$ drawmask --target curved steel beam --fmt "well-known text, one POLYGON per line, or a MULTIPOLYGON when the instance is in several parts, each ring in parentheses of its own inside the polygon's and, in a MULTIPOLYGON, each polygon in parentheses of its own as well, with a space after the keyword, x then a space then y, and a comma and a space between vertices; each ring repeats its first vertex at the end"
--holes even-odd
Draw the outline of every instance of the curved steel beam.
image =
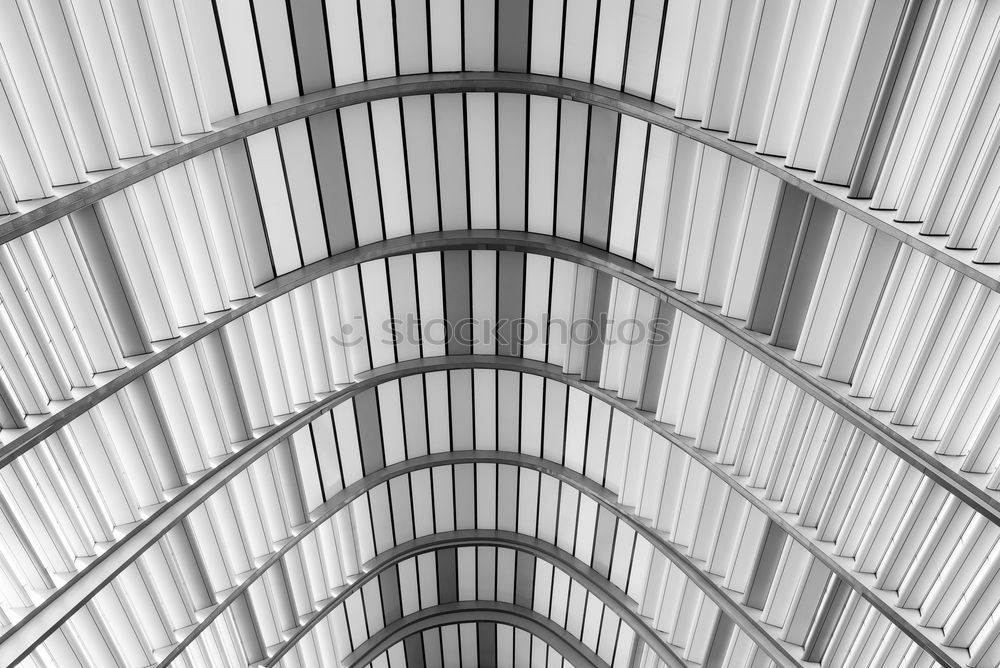
MULTIPOLYGON (((623 611, 633 610, 634 604, 615 587, 607 588, 608 580, 601 578, 593 579, 591 569, 587 568, 572 555, 539 539, 507 531, 489 530, 461 530, 425 536, 406 542, 380 554, 364 565, 361 575, 347 587, 351 590, 339 593, 310 615, 308 620, 293 630, 290 636, 272 651, 268 657, 258 664, 263 668, 273 667, 321 622, 353 593, 370 580, 389 567, 421 554, 454 547, 479 546, 502 547, 529 553, 554 565, 558 563, 565 572, 574 573, 574 566, 590 579, 576 578, 583 582, 592 582, 593 591, 600 592, 599 596, 624 622, 626 618, 616 606, 620 604, 623 611), (620 602, 609 606, 608 600, 620 602)), ((642 634, 637 634, 636 644, 642 634)), ((629 623, 631 629, 637 627, 629 623)))
MULTIPOLYGON (((1000 524, 1000 502, 952 469, 939 470, 933 457, 922 450, 910 450, 902 437, 886 427, 875 424, 865 411, 830 388, 828 384, 718 313, 717 309, 702 305, 664 281, 653 278, 648 268, 579 243, 531 233, 493 230, 472 230, 453 232, 428 233, 380 242, 314 263, 262 286, 263 293, 192 332, 50 417, 4 448, 0 456, 0 467, 10 463, 17 456, 150 369, 242 315, 312 280, 358 262, 420 252, 451 250, 505 250, 539 254, 574 262, 606 273, 659 296, 731 340, 798 385, 920 470, 996 523, 1000 524), (887 431, 896 439, 886 443, 881 431, 887 431)), ((819 544, 810 529, 795 527, 776 506, 748 489, 718 463, 641 411, 624 403, 623 410, 667 438, 701 462, 780 525, 919 644, 945 665, 961 665, 957 653, 934 641, 918 629, 917 616, 895 608, 888 595, 874 587, 874 579, 853 573, 850 563, 819 544)), ((186 496, 190 486, 169 504, 139 525, 133 532, 98 558, 0 638, 0 660, 8 638, 60 597, 60 593, 99 565, 134 534, 186 496)), ((502 368, 483 355, 478 361, 464 366, 454 358, 443 358, 442 368, 502 368)), ((202 484, 220 474, 221 466, 194 484, 202 484)), ((585 391, 606 397, 610 394, 595 386, 585 391)), ((509 361, 531 367, 531 361, 502 357, 509 361)), ((77 602, 66 617, 83 604, 77 602)), ((105 577, 109 581, 120 569, 105 577)), ((548 374, 541 370, 528 373, 548 374)))
POLYGON ((0 665, 10 666, 22 660, 58 627, 83 606, 101 589, 209 497, 287 437, 326 411, 381 383, 419 373, 451 369, 454 365, 445 358, 429 358, 395 365, 324 397, 252 441, 246 447, 231 455, 207 474, 183 488, 180 493, 139 524, 123 538, 95 558, 57 591, 41 603, 0 637, 0 665))
MULTIPOLYGON (((665 439, 717 476, 733 490, 765 515, 827 567, 852 589, 940 664, 952 668, 962 668, 966 663, 963 651, 943 645, 943 633, 937 641, 928 634, 933 631, 920 626, 918 611, 898 608, 894 605, 894 592, 887 592, 877 587, 874 575, 854 572, 852 560, 834 553, 832 546, 819 541, 817 529, 799 526, 794 515, 781 509, 779 503, 765 497, 764 490, 751 489, 741 484, 735 473, 735 467, 720 464, 695 445, 692 439, 678 435, 666 425, 656 420, 652 412, 638 408, 636 403, 623 399, 613 392, 602 388, 596 383, 565 373, 558 366, 522 358, 467 355, 448 358, 452 364, 451 369, 484 368, 530 374, 564 383, 610 405, 665 439)), ((375 374, 376 370, 359 377, 363 378, 375 374)))
MULTIPOLYGON (((394 365, 327 396, 266 433, 223 462, 209 474, 190 484, 170 503, 156 512, 76 575, 62 588, 38 606, 0 638, 0 665, 13 665, 21 661, 113 579, 215 492, 286 438, 326 411, 379 384, 411 375, 461 368, 504 368, 507 358, 477 359, 472 355, 459 360, 444 358, 421 359, 394 365)), ((630 515, 605 494, 599 494, 600 485, 556 464, 511 453, 487 451, 464 451, 437 454, 405 461, 379 470, 340 491, 314 513, 310 523, 289 540, 227 596, 160 664, 167 665, 180 654, 187 645, 275 562, 328 519, 366 491, 396 476, 426 467, 490 461, 517 465, 529 459, 535 460, 523 464, 572 484, 628 521, 630 515)), ((733 620, 752 637, 765 639, 764 649, 783 665, 796 665, 781 645, 769 637, 747 612, 730 599, 716 583, 649 528, 633 518, 634 528, 663 546, 666 556, 691 577, 722 610, 740 616, 733 620)), ((663 652, 660 657, 672 665, 683 666, 683 662, 672 663, 670 648, 651 633, 643 634, 649 644, 663 652)))
POLYGON ((485 601, 464 601, 427 608, 402 618, 384 628, 361 645, 343 661, 346 668, 361 668, 368 665, 384 652, 411 635, 436 627, 478 621, 496 622, 520 628, 543 640, 572 665, 584 667, 609 668, 608 664, 580 642, 568 640, 563 629, 546 617, 526 608, 508 603, 485 601))
POLYGON ((783 166, 784 159, 764 156, 728 140, 725 133, 701 128, 698 123, 677 118, 673 109, 627 93, 573 80, 534 74, 499 72, 463 72, 442 74, 420 74, 372 80, 330 89, 260 108, 216 123, 212 132, 148 158, 27 212, 15 215, 0 226, 0 245, 14 239, 178 164, 251 135, 322 112, 383 99, 429 94, 483 92, 527 94, 567 99, 626 115, 690 138, 767 172, 929 256, 994 291, 1000 292, 1000 280, 973 265, 974 252, 947 248, 944 241, 931 243, 893 222, 890 216, 856 205, 849 199, 848 188, 805 179, 783 166))
POLYGON ((994 523, 1000 525, 1000 493, 985 487, 986 475, 961 471, 954 463, 935 455, 932 448, 908 439, 819 376, 815 368, 793 360, 786 352, 766 343, 763 336, 747 330, 712 306, 703 304, 675 287, 672 282, 655 278, 651 270, 639 264, 581 243, 540 234, 503 230, 464 230, 451 232, 426 233, 379 242, 313 263, 262 286, 262 293, 171 344, 35 426, 4 447, 0 455, 1 468, 76 417, 172 356, 242 315, 310 281, 360 262, 400 255, 430 251, 461 250, 504 250, 543 255, 589 267, 646 291, 675 307, 740 347, 786 378, 994 523))
MULTIPOLYGON (((780 666, 799 666, 787 646, 769 634, 754 612, 738 603, 727 593, 719 579, 700 569, 661 534, 618 502, 606 488, 582 474, 548 460, 519 453, 487 450, 483 451, 462 450, 410 459, 383 469, 342 490, 312 513, 308 524, 303 527, 276 552, 251 573, 204 617, 200 623, 162 660, 160 666, 166 666, 252 584, 294 547, 359 496, 374 487, 400 475, 437 466, 484 463, 515 466, 545 474, 571 486, 597 503, 648 541, 682 572, 739 627, 780 666)), ((631 626, 668 663, 673 650, 652 631, 643 632, 641 618, 634 613, 616 610, 620 617, 632 619, 631 626)), ((325 606, 320 614, 325 615, 333 609, 325 606)))
POLYGON ((478 243, 471 245, 452 233, 445 238, 433 238, 421 235, 391 239, 344 252, 298 269, 259 286, 257 295, 222 313, 212 314, 206 323, 174 340, 155 353, 129 358, 131 366, 72 402, 35 423, 0 449, 0 468, 7 466, 20 456, 98 404, 196 343, 267 303, 319 278, 368 261, 426 251, 479 249, 478 243))
MULTIPOLYGON (((558 567, 586 586, 610 609, 636 632, 636 639, 649 643, 658 656, 670 665, 681 667, 687 666, 671 646, 636 612, 634 602, 605 578, 569 553, 547 542, 528 536, 508 531, 475 529, 434 534, 408 541, 378 555, 364 566, 361 574, 344 589, 313 613, 307 622, 297 627, 259 666, 273 667, 303 638, 351 595, 388 568, 417 555, 449 548, 483 546, 506 548, 530 554, 558 567)), ((167 658, 159 665, 166 666, 167 658)))

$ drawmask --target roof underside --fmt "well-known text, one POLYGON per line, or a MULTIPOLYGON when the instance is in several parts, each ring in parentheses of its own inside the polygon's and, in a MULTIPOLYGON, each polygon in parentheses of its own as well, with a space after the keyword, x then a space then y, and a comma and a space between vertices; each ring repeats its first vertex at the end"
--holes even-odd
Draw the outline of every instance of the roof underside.
POLYGON ((451 665, 764 666, 776 665, 993 666, 1000 663, 1000 268, 1000 79, 1000 3, 968 0, 674 0, 427 0, 174 0, 0 0, 0 389, 0 663, 45 666, 451 665))

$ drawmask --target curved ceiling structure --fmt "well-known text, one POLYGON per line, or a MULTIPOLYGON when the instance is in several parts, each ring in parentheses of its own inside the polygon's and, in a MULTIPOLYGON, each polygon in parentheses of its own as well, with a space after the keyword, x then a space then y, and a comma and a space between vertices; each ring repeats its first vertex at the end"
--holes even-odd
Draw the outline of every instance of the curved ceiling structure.
POLYGON ((983 0, 506 0, 491 3, 456 0, 0 0, 0 664, 40 666, 609 666, 996 666, 1000 661, 1000 175, 1000 3, 983 0))
MULTIPOLYGON (((574 648, 571 644, 563 642, 558 630, 547 618, 530 611, 526 615, 511 605, 492 602, 488 603, 458 603, 442 605, 413 614, 394 623, 369 640, 348 657, 345 663, 350 666, 367 666, 405 639, 426 629, 471 618, 488 622, 493 621, 530 629, 537 629, 536 635, 545 638, 550 646, 557 650, 556 660, 560 663, 567 660, 572 665, 591 665, 597 668, 607 668, 608 664, 593 653, 574 648)), ((457 650, 448 653, 448 658, 464 659, 460 645, 457 650)), ((475 660, 479 659, 477 637, 476 648, 475 660)))

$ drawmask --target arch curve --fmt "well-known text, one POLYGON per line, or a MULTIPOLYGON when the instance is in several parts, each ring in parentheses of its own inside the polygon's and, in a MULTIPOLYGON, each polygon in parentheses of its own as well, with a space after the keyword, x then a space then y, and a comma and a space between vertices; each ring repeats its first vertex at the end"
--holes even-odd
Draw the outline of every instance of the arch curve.
MULTIPOLYGON (((505 603, 477 601, 466 601, 439 605, 402 618, 385 628, 347 657, 345 664, 348 668, 361 668, 367 665, 381 654, 410 635, 439 626, 470 621, 490 621, 509 625, 526 630, 545 641, 573 665, 608 668, 607 663, 581 644, 569 641, 559 632, 560 628, 546 618, 533 611, 505 603)), ((680 666, 685 664, 668 664, 680 666)))

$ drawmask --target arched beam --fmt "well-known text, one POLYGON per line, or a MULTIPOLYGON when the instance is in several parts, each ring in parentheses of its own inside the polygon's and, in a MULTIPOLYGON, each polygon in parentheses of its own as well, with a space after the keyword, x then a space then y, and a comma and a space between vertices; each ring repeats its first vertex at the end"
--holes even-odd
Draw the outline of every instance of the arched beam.
POLYGON ((283 275, 260 286, 257 295, 224 312, 212 314, 204 324, 172 341, 155 353, 129 358, 131 366, 67 405, 31 425, 23 432, 0 449, 0 468, 7 466, 20 456, 98 404, 147 374, 161 364, 243 316, 298 288, 337 271, 370 261, 418 252, 444 250, 462 250, 474 248, 455 235, 438 239, 420 235, 391 239, 341 253, 283 275))
MULTIPOLYGON (((275 427, 223 462, 209 474, 189 485, 172 500, 94 560, 57 592, 39 605, 0 639, 0 665, 13 665, 22 660, 114 578, 137 559, 151 546, 223 486, 290 435, 326 411, 379 384, 411 375, 461 368, 504 368, 506 360, 517 362, 517 358, 478 358, 470 356, 461 359, 433 358, 401 363, 382 370, 311 405, 284 423, 275 427)), ((318 510, 307 527, 295 535, 248 577, 192 631, 191 640, 270 566, 323 522, 369 489, 398 475, 425 467, 484 461, 517 464, 520 454, 505 461, 501 453, 465 451, 444 453, 406 461, 376 471, 338 493, 318 510)), ((768 654, 774 653, 783 665, 795 665, 781 645, 767 635, 750 614, 730 599, 713 580, 641 522, 634 521, 634 528, 663 546, 665 555, 677 564, 725 612, 739 616, 734 621, 752 637, 760 637, 768 654)), ((539 460, 530 462, 532 467, 572 484, 624 518, 629 514, 600 492, 601 486, 556 464, 539 460)), ((164 660, 164 665, 176 658, 188 643, 178 644, 164 660)), ((656 638, 651 635, 647 641, 655 647, 656 638)))
POLYGON ((140 523, 124 537, 94 559, 51 596, 42 602, 0 637, 0 665, 10 666, 22 660, 99 591, 210 496, 293 433, 328 410, 381 383, 419 373, 452 369, 454 365, 445 358, 427 358, 392 366, 318 400, 286 421, 274 427, 242 449, 231 455, 207 474, 189 484, 166 504, 140 523))
MULTIPOLYGON (((446 358, 451 362, 450 369, 469 369, 482 368, 530 374, 564 383, 610 405, 665 439, 717 476, 807 550, 861 597, 941 665, 956 668, 965 666, 963 651, 943 645, 943 636, 936 641, 920 626, 918 612, 898 608, 893 604, 894 592, 886 592, 876 587, 874 575, 854 572, 852 560, 835 554, 831 547, 820 543, 815 529, 799 526, 792 515, 782 510, 777 502, 766 498, 763 490, 754 490, 741 485, 734 472, 734 467, 721 465, 693 443, 692 439, 678 435, 666 425, 656 420, 652 412, 641 409, 633 402, 621 398, 614 392, 600 388, 598 384, 564 372, 557 366, 523 358, 465 355, 446 358)), ((655 545, 664 541, 644 523, 640 521, 642 533, 655 545)), ((455 459, 456 453, 448 453, 448 463, 462 463, 455 459)), ((361 379, 381 373, 377 369, 365 374, 361 379)))
MULTIPOLYGON (((482 608, 477 607, 477 611, 468 610, 466 614, 470 616, 469 620, 456 622, 447 621, 441 622, 436 622, 418 631, 402 636, 396 641, 388 645, 384 651, 388 654, 393 649, 413 637, 420 637, 424 632, 437 630, 440 632, 444 627, 455 626, 458 624, 467 623, 473 624, 480 621, 513 627, 525 632, 528 636, 528 650, 531 651, 531 641, 533 637, 542 643, 545 643, 548 647, 556 656, 558 661, 557 666, 575 666, 572 662, 564 656, 544 638, 533 632, 529 629, 511 621, 513 618, 504 618, 496 616, 492 611, 484 617, 479 616, 482 608), (561 663, 565 660, 565 664, 561 663)), ((592 651, 585 647, 582 643, 578 643, 581 652, 580 661, 586 661, 588 656, 592 654, 592 651)), ((499 665, 496 656, 487 658, 487 664, 478 664, 476 665, 494 666, 499 665), (490 659, 494 662, 489 663, 490 659)), ((598 668, 611 667, 598 657, 598 663, 594 665, 598 668)), ((437 656, 449 658, 444 652, 444 646, 438 645, 437 649, 443 653, 437 656)), ((425 666, 424 659, 426 655, 419 657, 419 666, 425 666)), ((479 602, 476 601, 465 601, 470 606, 479 602)), ((454 604, 444 604, 451 608, 454 604)), ((516 651, 515 646, 511 646, 511 650, 516 651)), ((551 660, 552 656, 550 654, 547 659, 551 660)), ((413 614, 421 614, 421 610, 413 614)), ((486 605, 493 605, 489 601, 486 605)), ((580 664, 585 667, 589 664, 580 664)), ((463 606, 463 611, 468 609, 463 606)), ((547 619, 542 615, 542 620, 547 619)), ((374 665, 374 660, 369 665, 374 665)), ((423 643, 421 643, 421 649, 423 649, 423 643)), ((435 606, 436 609, 441 606, 435 606)), ((432 655, 432 659, 436 655, 432 655)))
MULTIPOLYGON (((261 294, 190 333, 29 430, 0 453, 1 467, 90 408, 172 356, 242 315, 308 282, 358 262, 420 252, 452 250, 505 250, 537 254, 562 259, 598 270, 650 292, 712 328, 788 378, 994 522, 1000 524, 1000 502, 994 494, 976 486, 958 471, 939 467, 934 457, 879 423, 846 397, 840 396, 830 385, 720 314, 717 309, 698 303, 666 282, 653 278, 650 270, 638 264, 579 243, 538 234, 496 230, 469 230, 423 234, 383 241, 311 264, 264 285, 261 294), (887 441, 881 433, 887 432, 896 439, 887 441)), ((943 665, 961 666, 960 652, 931 639, 919 626, 916 613, 896 608, 889 594, 876 588, 874 576, 853 573, 852 562, 835 554, 816 539, 814 530, 794 525, 776 505, 742 485, 729 470, 706 456, 701 450, 628 402, 618 400, 622 410, 687 452, 770 517, 943 665)), ((48 633, 87 601, 78 595, 55 618, 45 612, 81 580, 95 578, 103 585, 130 563, 111 570, 102 567, 126 542, 139 540, 140 551, 163 535, 172 524, 157 534, 151 530, 145 533, 153 538, 133 537, 183 502, 195 486, 203 487, 223 475, 233 461, 247 457, 247 447, 185 490, 94 561, 0 637, 0 661, 9 640, 38 617, 48 618, 48 633), (91 575, 102 568, 103 576, 91 575)), ((441 369, 466 368, 505 368, 501 364, 519 365, 510 369, 545 375, 552 372, 533 368, 530 360, 479 356, 466 363, 453 358, 437 358, 441 369)), ((616 395, 560 372, 558 378, 606 400, 616 395)), ((365 375, 362 381, 401 367, 397 365, 365 375)), ((206 498, 230 478, 224 480, 205 494, 191 498, 206 498)))
POLYGON ((479 621, 500 623, 520 628, 543 640, 574 666, 601 668, 609 668, 608 664, 580 642, 568 639, 564 630, 549 619, 529 609, 507 603, 484 601, 464 601, 427 608, 402 618, 385 627, 360 646, 344 660, 345 668, 362 668, 405 638, 428 629, 442 626, 479 621))
POLYGON ((783 166, 784 159, 761 155, 727 139, 726 133, 702 129, 698 123, 677 118, 671 108, 619 91, 569 79, 533 74, 501 72, 463 72, 420 74, 372 80, 338 87, 267 106, 218 122, 212 132, 157 154, 27 212, 12 216, 0 226, 0 245, 91 204, 140 181, 193 158, 254 134, 323 112, 378 100, 418 95, 479 92, 523 94, 562 98, 627 115, 687 137, 765 171, 929 256, 994 291, 1000 291, 1000 279, 973 264, 974 252, 948 249, 943 238, 920 237, 892 221, 891 216, 854 204, 846 187, 825 184, 802 178, 783 166))
MULTIPOLYGON (((455 624, 447 623, 433 625, 418 632, 403 637, 396 642, 388 646, 383 656, 391 656, 392 649, 403 646, 404 658, 407 662, 405 665, 409 666, 408 649, 404 643, 412 638, 420 638, 422 642, 418 646, 420 652, 427 652, 423 644, 423 634, 429 631, 433 639, 435 629, 442 637, 436 641, 438 643, 436 649, 440 654, 432 653, 430 657, 432 661, 436 661, 440 658, 450 658, 445 653, 445 649, 442 644, 443 638, 443 629, 446 627, 455 627, 455 624)), ((525 648, 530 656, 534 651, 532 648, 532 640, 534 639, 546 646, 551 653, 546 656, 546 661, 550 661, 556 660, 554 664, 550 663, 545 665, 553 665, 559 668, 565 667, 571 668, 574 664, 567 659, 553 647, 549 646, 545 639, 539 637, 530 631, 524 628, 519 628, 514 624, 490 619, 480 620, 477 615, 475 620, 471 620, 467 623, 474 624, 479 621, 483 621, 487 623, 494 623, 498 628, 501 624, 523 631, 527 637, 527 643, 525 648)), ((480 663, 474 664, 478 666, 495 667, 500 664, 499 661, 500 655, 485 657, 482 656, 482 650, 477 647, 476 649, 479 654, 480 663), (485 658, 486 663, 481 662, 485 658)), ((510 637, 511 645, 509 649, 514 654, 510 655, 512 659, 517 657, 517 648, 513 636, 510 637)), ((417 655, 418 666, 425 666, 426 653, 417 655)), ((444 666, 448 664, 438 664, 432 663, 431 665, 444 666)), ((464 646, 461 651, 463 652, 463 659, 466 658, 464 654, 465 651, 464 646)), ((493 646, 499 652, 501 648, 493 646)), ((482 641, 477 638, 477 644, 482 641)), ((607 664, 601 663, 602 667, 607 664)), ((475 616, 473 612, 469 614, 475 616)), ((370 665, 375 665, 373 661, 370 665)), ((493 642, 496 643, 496 637, 493 642)))
POLYGON ((766 343, 765 338, 744 328, 736 321, 721 314, 720 309, 702 303, 674 287, 673 282, 655 278, 651 270, 639 264, 581 243, 540 234, 503 230, 476 230, 426 233, 379 242, 313 263, 262 286, 262 293, 169 345, 29 430, 3 448, 0 454, 0 467, 5 466, 76 417, 172 356, 239 317, 292 290, 327 274, 365 261, 428 251, 467 250, 517 251, 564 260, 588 267, 651 293, 735 344, 793 383, 994 523, 1000 525, 1000 493, 985 487, 986 475, 963 472, 955 462, 935 455, 931 446, 925 446, 905 437, 820 376, 816 368, 794 360, 784 351, 766 343))
MULTIPOLYGON (((774 638, 758 620, 756 614, 731 598, 718 579, 702 570, 664 538, 662 534, 618 502, 606 488, 582 474, 548 460, 519 453, 488 450, 461 450, 419 457, 400 462, 370 475, 339 492, 313 512, 308 523, 251 573, 202 619, 161 661, 160 666, 165 666, 180 655, 182 651, 254 582, 260 578, 289 551, 362 494, 392 478, 437 466, 452 466, 462 464, 487 464, 508 465, 539 472, 569 485, 595 502, 648 541, 682 572, 739 627, 780 666, 799 666, 785 644, 774 638)), ((668 663, 672 650, 656 633, 642 628, 645 623, 634 611, 615 609, 621 618, 630 620, 630 625, 668 663)), ((333 608, 325 605, 321 615, 328 614, 333 608)))
MULTIPOLYGON (((572 555, 546 542, 520 534, 507 531, 478 530, 461 530, 430 535, 415 539, 385 551, 364 565, 361 575, 347 587, 350 591, 341 592, 314 612, 306 622, 293 630, 290 636, 271 652, 267 658, 258 664, 263 668, 269 668, 275 665, 333 611, 363 585, 391 566, 418 555, 447 548, 486 546, 507 548, 531 554, 559 567, 590 587, 606 605, 635 631, 636 627, 627 621, 627 611, 634 609, 631 601, 605 579, 593 577, 594 573, 572 555)), ((637 633, 635 644, 641 644, 642 633, 637 633)))
POLYGON ((584 585, 624 622, 636 632, 636 641, 648 642, 660 658, 670 665, 682 668, 686 665, 660 635, 636 612, 634 603, 622 592, 599 574, 569 553, 545 541, 509 531, 476 529, 434 534, 411 540, 382 553, 366 564, 358 578, 320 608, 305 623, 300 626, 260 664, 262 668, 274 666, 317 625, 366 583, 391 566, 417 555, 449 548, 484 546, 507 548, 530 554, 558 567, 584 585))

